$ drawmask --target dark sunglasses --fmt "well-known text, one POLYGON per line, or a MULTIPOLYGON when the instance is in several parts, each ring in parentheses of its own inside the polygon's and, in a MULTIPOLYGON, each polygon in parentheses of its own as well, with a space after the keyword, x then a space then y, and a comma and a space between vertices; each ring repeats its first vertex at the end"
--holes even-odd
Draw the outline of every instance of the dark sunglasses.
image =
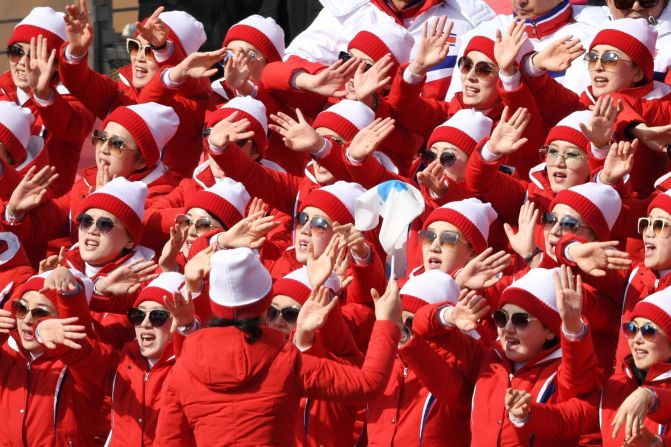
POLYGON ((538 319, 530 317, 528 313, 521 312, 515 313, 509 316, 506 311, 500 310, 495 310, 492 314, 492 318, 495 324, 498 328, 502 329, 506 327, 509 319, 514 329, 518 330, 522 330, 526 329, 529 325, 531 321, 538 319))
POLYGON ((412 328, 414 317, 412 316, 408 316, 404 321, 405 326, 409 329, 413 329, 412 328))
MULTIPOLYGON (((346 62, 354 57, 353 55, 349 53, 344 51, 340 51, 339 54, 338 59, 344 62, 342 63, 346 62)), ((364 71, 368 71, 372 66, 370 63, 366 63, 366 66, 364 71)))
POLYGON ((179 215, 175 217, 175 223, 179 225, 183 229, 189 227, 193 225, 195 228, 197 233, 202 234, 206 233, 213 228, 220 228, 220 226, 214 222, 208 217, 203 217, 193 220, 189 215, 183 214, 185 215, 179 215))
POLYGON ((596 65, 596 61, 600 61, 605 71, 612 71, 620 62, 633 63, 633 60, 623 59, 616 51, 609 50, 600 55, 596 51, 591 51, 585 54, 584 59, 587 63, 588 70, 594 70, 596 65))
MULTIPOLYGON (((456 161, 456 156, 452 151, 447 151, 440 154, 439 160, 441 165, 446 168, 453 166, 456 161)), ((428 149, 422 149, 420 152, 420 156, 423 162, 427 165, 433 162, 438 158, 437 154, 428 149)))
POLYGON ((82 213, 76 217, 76 222, 80 230, 85 231, 92 227, 95 223, 96 228, 103 234, 109 233, 115 226, 114 221, 110 218, 106 217, 102 217, 95 219, 91 216, 85 213, 82 213))
POLYGON ((643 217, 638 219, 638 234, 643 235, 651 225, 655 236, 669 237, 671 233, 671 225, 665 220, 661 218, 656 218, 652 219, 647 217, 643 217))
POLYGON ((273 306, 270 306, 267 311, 267 316, 266 318, 268 322, 272 322, 277 320, 280 315, 285 322, 292 325, 296 324, 298 315, 300 311, 299 307, 291 306, 280 309, 273 306))
POLYGON ((441 246, 454 246, 459 242, 467 244, 467 241, 462 241, 460 235, 454 232, 448 231, 443 232, 438 236, 436 232, 432 230, 422 230, 418 232, 418 237, 422 240, 423 244, 430 245, 438 238, 441 246))
POLYGON ((143 46, 139 41, 131 38, 127 38, 126 43, 127 51, 130 56, 135 56, 141 50, 144 54, 145 59, 154 59, 154 55, 151 46, 148 44, 143 46))
POLYGON ((17 318, 22 319, 26 317, 29 312, 33 319, 45 318, 51 315, 50 311, 44 308, 37 307, 30 310, 22 301, 16 300, 12 302, 12 308, 14 313, 17 318))
MULTIPOLYGON (((170 314, 167 310, 155 309, 148 313, 149 317, 149 321, 153 327, 161 328, 166 322, 170 316, 170 314)), ((129 321, 133 326, 138 326, 142 324, 147 314, 146 312, 138 308, 128 308, 127 314, 129 321)))
POLYGON ((577 219, 571 216, 565 216, 560 219, 553 213, 549 212, 542 214, 541 223, 545 225, 554 226, 558 222, 560 227, 563 230, 567 230, 575 232, 580 228, 590 228, 587 226, 581 225, 577 219))
POLYGON ((458 67, 462 75, 467 75, 474 67, 476 76, 480 79, 485 79, 492 76, 496 73, 496 67, 492 64, 487 62, 481 61, 474 64, 473 60, 463 55, 458 61, 458 67))
MULTIPOLYGON (((623 10, 627 10, 632 8, 636 0, 614 0, 614 4, 617 9, 623 10)), ((652 8, 658 5, 659 0, 638 0, 642 8, 652 8)))
POLYGON ((24 50, 19 44, 15 44, 8 47, 5 51, 8 57, 12 62, 16 62, 21 59, 24 55, 28 57, 30 56, 30 50, 24 50))
POLYGON ((650 323, 646 323, 640 327, 632 321, 622 323, 622 329, 625 335, 629 339, 633 339, 639 331, 640 331, 643 338, 647 341, 654 341, 658 331, 657 328, 650 323))
POLYGON ((311 229, 317 229, 322 231, 326 231, 331 228, 331 224, 324 218, 319 216, 314 216, 311 220, 307 213, 301 212, 296 215, 295 220, 298 225, 302 228, 309 220, 311 229))

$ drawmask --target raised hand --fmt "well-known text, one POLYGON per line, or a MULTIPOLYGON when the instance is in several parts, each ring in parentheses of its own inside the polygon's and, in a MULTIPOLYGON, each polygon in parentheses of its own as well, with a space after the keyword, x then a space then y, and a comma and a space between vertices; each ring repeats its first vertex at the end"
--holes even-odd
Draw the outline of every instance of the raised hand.
POLYGON ((340 234, 334 234, 325 249, 319 257, 314 256, 312 244, 308 244, 307 272, 310 283, 315 290, 323 285, 333 272, 337 261, 347 249, 347 245, 341 242, 342 240, 340 234))
POLYGON ((637 388, 624 400, 618 409, 610 427, 613 427, 612 437, 616 438, 623 425, 625 429, 625 442, 637 437, 647 415, 648 411, 653 403, 653 396, 651 392, 643 388, 637 388))
POLYGON ((455 276, 455 280, 460 287, 477 290, 488 287, 498 282, 500 273, 507 268, 510 263, 511 255, 502 250, 493 254, 493 248, 489 247, 477 256, 470 260, 455 276))
POLYGON ((177 271, 178 267, 176 259, 182 248, 188 232, 188 227, 182 228, 177 224, 170 228, 170 237, 163 248, 159 260, 158 265, 164 272, 177 271))
POLYGON ((296 325, 297 329, 306 332, 313 332, 323 327, 327 320, 329 313, 337 306, 337 297, 330 298, 331 292, 327 287, 322 286, 313 289, 310 296, 302 306, 298 315, 296 325))
POLYGON ((611 139, 613 132, 613 126, 618 115, 622 109, 621 102, 616 102, 611 96, 600 96, 594 106, 592 116, 588 124, 579 123, 581 131, 596 148, 601 148, 607 145, 611 139))
POLYGON ((392 118, 388 117, 384 119, 378 118, 357 133, 352 140, 348 149, 349 156, 354 160, 359 162, 363 161, 378 148, 381 143, 393 132, 395 126, 395 122, 392 118))
POLYGON ((159 16, 166 9, 162 6, 159 6, 146 21, 144 25, 139 21, 135 22, 136 29, 139 35, 147 41, 151 46, 159 48, 163 46, 166 42, 168 37, 168 30, 165 24, 161 20, 159 16))
POLYGON ((502 113, 501 118, 492 133, 487 145, 488 150, 494 154, 500 155, 504 155, 513 153, 520 149, 528 140, 528 138, 522 138, 523 133, 530 120, 530 114, 526 108, 519 108, 508 118, 509 109, 506 105, 502 113))
POLYGON ((428 70, 446 58, 450 49, 449 37, 453 26, 453 22, 447 20, 446 16, 436 17, 432 22, 426 21, 423 26, 423 33, 418 46, 415 58, 409 65, 410 72, 417 75, 425 75, 428 70))
POLYGON ((632 142, 622 140, 612 144, 605 161, 603 168, 599 174, 599 180, 604 183, 612 185, 618 184, 620 180, 631 172, 634 162, 634 156, 639 144, 637 138, 632 142))
POLYGON ((625 438, 624 447, 664 447, 664 441, 657 435, 651 432, 647 427, 642 425, 639 429, 638 435, 632 437, 628 439, 625 438))
POLYGON ((366 63, 359 64, 351 84, 353 97, 352 99, 364 102, 367 104, 372 103, 372 95, 382 90, 390 84, 392 77, 388 74, 394 65, 391 54, 387 54, 376 62, 366 71, 366 63))
POLYGON ((296 109, 297 120, 279 111, 276 115, 271 113, 270 118, 275 124, 269 124, 269 128, 282 136, 285 146, 290 149, 297 152, 309 152, 314 153, 319 151, 322 147, 324 143, 324 138, 317 133, 304 117, 300 109, 296 109))
POLYGON ((514 75, 514 64, 518 56, 519 52, 528 40, 528 36, 525 31, 526 25, 525 20, 513 20, 508 27, 505 39, 503 39, 501 31, 497 29, 494 48, 494 53, 497 64, 501 72, 508 76, 514 75))
POLYGON ((174 292, 173 296, 164 296, 164 300, 166 307, 174 319, 174 326, 179 327, 184 327, 190 325, 195 319, 195 307, 193 302, 192 293, 188 290, 186 297, 178 290, 174 292))
POLYGON ((578 334, 582 332, 584 326, 581 319, 583 299, 582 278, 577 274, 575 279, 569 266, 561 265, 559 272, 555 271, 553 275, 558 311, 562 319, 565 330, 571 334, 578 334))
POLYGON ((61 265, 65 255, 65 247, 60 247, 58 255, 52 255, 40 261, 39 265, 38 274, 41 274, 48 271, 56 269, 57 267, 61 265))
POLYGON ((200 251, 189 260, 185 266, 184 273, 186 280, 185 282, 188 290, 195 293, 201 290, 203 283, 205 277, 209 275, 211 268, 210 258, 214 252, 213 246, 210 246, 205 249, 200 251))
POLYGON ((489 313, 491 309, 485 298, 477 294, 476 291, 469 291, 466 289, 462 289, 458 300, 451 313, 447 315, 447 321, 454 325, 459 329, 466 332, 476 329, 479 321, 489 313))
POLYGON ((340 235, 343 242, 352 254, 361 259, 367 259, 370 253, 370 249, 366 243, 365 237, 359 230, 355 228, 353 224, 347 224, 341 225, 336 222, 334 222, 333 228, 334 232, 340 235))
POLYGON ((440 198, 448 192, 448 177, 443 166, 438 159, 437 159, 432 162, 422 171, 418 172, 417 179, 419 185, 424 187, 431 191, 436 197, 440 198))
POLYGON ((553 42, 538 53, 533 56, 532 63, 538 68, 542 70, 553 71, 563 71, 567 69, 573 61, 586 52, 583 46, 579 39, 575 39, 570 35, 553 42))
POLYGON ((132 294, 138 292, 143 283, 155 279, 159 275, 155 273, 157 265, 153 260, 146 261, 142 259, 138 259, 129 263, 114 270, 108 275, 96 282, 95 287, 97 293, 104 295, 119 296, 132 294))
POLYGON ((16 319, 10 311, 4 309, 0 309, 0 334, 8 334, 16 328, 16 319))
POLYGON ((76 278, 68 268, 63 266, 60 266, 51 271, 51 272, 47 277, 44 282, 43 288, 40 292, 48 290, 54 290, 58 293, 63 294, 67 294, 74 291, 79 287, 76 278))
POLYGON ((606 275, 606 269, 628 269, 632 263, 627 252, 620 251, 614 248, 619 245, 619 241, 609 241, 605 242, 593 242, 578 244, 571 244, 568 249, 568 254, 582 271, 596 277, 601 277, 606 275))
POLYGON ((222 48, 217 50, 209 52, 197 52, 189 55, 176 66, 170 70, 169 77, 172 82, 179 84, 183 82, 188 78, 207 78, 213 75, 217 72, 217 68, 212 68, 215 64, 224 59, 226 50, 222 48))
POLYGON ((37 327, 38 338, 45 347, 49 349, 56 349, 59 344, 73 349, 80 349, 83 347, 75 341, 86 338, 85 326, 81 325, 75 325, 74 323, 78 322, 78 317, 69 317, 71 318, 59 319, 50 318, 40 321, 37 327))
POLYGON ((505 402, 505 406, 510 415, 519 420, 526 420, 530 413, 530 405, 532 401, 532 397, 529 392, 521 390, 514 390, 511 388, 506 389, 505 402))
POLYGON ((353 57, 343 63, 342 60, 338 60, 332 65, 313 75, 305 72, 298 74, 295 80, 295 84, 298 89, 305 90, 324 96, 344 97, 348 92, 345 90, 340 90, 345 83, 352 78, 357 68, 361 62, 359 59, 353 57))
POLYGON ((80 8, 73 4, 66 6, 66 13, 64 17, 66 33, 69 46, 69 51, 72 56, 77 57, 85 56, 93 40, 94 32, 88 16, 87 0, 80 0, 80 8))
POLYGON ((33 36, 30 41, 29 60, 26 66, 26 76, 27 82, 35 95, 42 100, 49 100, 51 93, 51 81, 56 68, 55 60, 56 54, 56 49, 49 52, 47 43, 47 39, 40 34, 36 40, 33 36))
POLYGON ((32 166, 11 194, 7 207, 9 213, 22 213, 30 210, 40 205, 46 197, 47 189, 58 177, 55 167, 51 166, 44 166, 38 173, 36 166, 32 166))
POLYGON ((224 78, 230 87, 236 90, 240 90, 249 79, 251 75, 251 71, 248 63, 249 59, 248 54, 242 51, 239 51, 231 57, 230 57, 224 66, 224 78))
POLYGON ((668 146, 671 145, 671 124, 660 126, 653 126, 651 127, 644 124, 637 124, 630 132, 648 148, 657 152, 668 153, 668 146))
POLYGON ((211 130, 209 137, 209 142, 216 147, 223 148, 227 147, 231 142, 248 139, 254 137, 254 131, 248 130, 251 125, 250 121, 246 118, 236 120, 239 112, 236 111, 216 124, 211 130))
POLYGON ((252 249, 257 249, 261 247, 266 239, 266 235, 273 229, 280 225, 280 222, 274 220, 274 215, 266 216, 265 211, 261 210, 252 215, 248 216, 241 220, 228 230, 217 235, 217 243, 220 247, 231 248, 248 247, 252 249))
POLYGON ((533 253, 536 248, 536 244, 534 238, 534 232, 535 226, 538 221, 539 212, 532 201, 527 201, 521 206, 518 218, 518 228, 516 233, 508 223, 504 223, 504 229, 512 248, 520 257, 525 258, 533 253))
POLYGON ((399 289, 396 280, 389 279, 385 292, 381 297, 375 289, 371 289, 371 295, 374 301, 376 320, 383 320, 396 322, 400 323, 402 314, 402 305, 401 305, 399 289))

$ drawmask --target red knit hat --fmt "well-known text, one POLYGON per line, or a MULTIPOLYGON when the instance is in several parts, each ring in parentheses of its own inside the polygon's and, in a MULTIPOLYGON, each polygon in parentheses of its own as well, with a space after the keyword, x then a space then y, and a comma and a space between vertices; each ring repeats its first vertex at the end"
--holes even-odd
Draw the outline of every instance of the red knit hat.
POLYGON ((159 15, 159 19, 165 24, 168 30, 168 39, 180 48, 186 56, 197 51, 207 39, 203 24, 187 13, 183 11, 165 11, 159 15))
POLYGON ((657 194, 648 206, 647 211, 648 215, 653 208, 658 208, 662 209, 671 215, 671 189, 664 192, 657 194))
POLYGON ((467 154, 470 154, 475 148, 479 142, 490 135, 493 123, 491 119, 475 109, 461 109, 445 122, 434 129, 427 143, 427 147, 431 147, 436 142, 446 142, 455 146, 467 154))
POLYGON ((148 301, 155 301, 165 306, 164 298, 168 296, 172 297, 176 291, 178 291, 185 281, 185 277, 181 273, 175 272, 163 272, 158 277, 153 280, 140 292, 133 305, 133 307, 137 307, 142 303, 148 301))
POLYGON ((244 19, 231 27, 227 33, 221 47, 226 47, 228 43, 234 40, 239 40, 247 42, 260 50, 263 56, 268 63, 281 61, 284 56, 285 46, 283 29, 277 24, 273 18, 257 15, 253 15, 244 19))
POLYGON ((607 241, 610 237, 610 233, 620 213, 622 202, 618 193, 615 189, 608 185, 592 182, 588 182, 559 192, 552 201, 550 208, 552 210, 556 204, 562 203, 569 206, 578 212, 595 233, 598 240, 603 241, 607 241))
POLYGON ((430 224, 437 221, 444 221, 450 223, 458 228, 464 235, 476 253, 480 253, 486 249, 488 245, 487 241, 491 224, 497 217, 497 213, 493 208, 490 203, 481 201, 478 199, 471 198, 463 200, 448 203, 432 211, 424 222, 423 229, 427 229, 430 224))
POLYGON ((213 127, 220 121, 236 112, 238 113, 236 119, 238 121, 247 118, 250 123, 250 130, 254 132, 253 140, 262 158, 267 145, 268 123, 266 107, 263 103, 249 96, 243 96, 234 98, 211 114, 207 127, 213 127))
POLYGON ((213 315, 218 318, 232 319, 259 316, 268 308, 272 300, 272 279, 269 273, 255 254, 248 248, 237 248, 233 249, 216 251, 211 257, 210 288, 210 305, 213 315))
POLYGON ((0 142, 3 143, 13 158, 13 166, 21 164, 27 157, 27 149, 31 136, 31 126, 34 121, 34 117, 28 108, 21 107, 12 102, 6 101, 0 101, 0 142))
MULTIPOLYGON (((302 305, 307 301, 313 289, 308 276, 306 266, 293 271, 274 282, 272 290, 272 296, 283 295, 287 296, 297 301, 302 305)), ((340 289, 340 281, 333 272, 326 281, 324 285, 336 294, 340 289)))
POLYGON ((644 300, 637 303, 632 314, 632 318, 641 317, 651 320, 663 330, 667 336, 671 337, 671 288, 667 288, 647 296, 644 300))
POLYGON ((324 212, 333 222, 337 222, 341 225, 354 223, 356 199, 366 191, 360 184, 351 182, 339 181, 331 185, 328 185, 318 189, 312 190, 301 205, 301 211, 307 207, 313 207, 318 208, 324 212))
POLYGON ((138 244, 142 238, 145 201, 148 194, 148 189, 145 183, 138 181, 132 182, 122 177, 117 177, 106 184, 88 196, 84 201, 79 211, 81 213, 92 208, 97 208, 102 209, 114 215, 123 225, 135 243, 138 244))
POLYGON ((392 23, 376 24, 370 25, 372 29, 360 31, 352 38, 348 44, 348 51, 352 49, 357 49, 370 57, 373 61, 377 61, 387 54, 390 53, 395 64, 400 65, 409 61, 411 51, 414 44, 414 39, 404 27, 392 23))
POLYGON ((400 296, 402 304, 404 310, 414 313, 420 308, 428 304, 434 304, 446 302, 454 306, 459 298, 460 288, 450 275, 439 270, 430 270, 419 275, 410 277, 400 290, 400 296))
POLYGON ((650 81, 653 79, 654 67, 654 60, 655 48, 658 34, 654 27, 649 24, 647 20, 643 19, 624 18, 622 19, 607 21, 606 25, 596 34, 589 47, 590 52, 596 46, 602 44, 612 46, 621 50, 635 62, 642 69, 645 81, 650 81))
POLYGON ((40 34, 47 39, 47 45, 49 52, 54 49, 58 50, 67 39, 67 35, 65 30, 64 13, 56 11, 50 7, 35 7, 31 11, 23 20, 16 25, 7 43, 7 46, 22 42, 29 43, 32 37, 37 38, 40 34))
POLYGON ((572 113, 561 120, 551 129, 546 138, 545 144, 548 145, 557 140, 566 141, 577 146, 586 153, 590 153, 590 141, 586 138, 582 132, 579 124, 581 123, 587 126, 592 116, 592 111, 585 110, 572 113))
MULTIPOLYGON (((24 283, 17 287, 13 294, 13 300, 18 300, 26 293, 32 291, 36 291, 47 297, 55 306, 58 302, 59 296, 58 292, 53 289, 43 290, 45 281, 52 272, 51 270, 31 277, 24 283)), ((86 277, 80 272, 71 268, 70 271, 75 277, 83 288, 87 302, 90 302, 93 291, 93 283, 90 279, 86 277)))
POLYGON ((494 46, 495 42, 491 38, 481 35, 476 35, 470 39, 462 55, 468 55, 469 52, 473 51, 477 51, 482 53, 490 59, 496 64, 496 60, 494 52, 494 46))
POLYGON ((313 123, 312 127, 316 129, 320 127, 324 127, 329 129, 336 133, 346 141, 351 141, 358 132, 370 124, 375 118, 375 113, 367 106, 363 102, 351 100, 343 100, 319 113, 313 123))
POLYGON ((130 133, 142 154, 148 168, 153 167, 159 160, 164 146, 170 141, 177 131, 180 122, 178 116, 172 108, 153 102, 117 107, 108 115, 103 123, 103 130, 109 122, 114 122, 122 126, 130 133))
POLYGON ((211 187, 197 192, 186 201, 185 209, 197 208, 201 208, 211 214, 229 229, 243 219, 246 207, 250 199, 248 192, 242 184, 226 177, 211 187))
POLYGON ((553 273, 558 269, 533 268, 521 278, 514 282, 503 291, 499 303, 499 309, 506 304, 513 304, 522 308, 531 315, 537 318, 556 335, 560 334, 562 321, 557 307, 553 273))

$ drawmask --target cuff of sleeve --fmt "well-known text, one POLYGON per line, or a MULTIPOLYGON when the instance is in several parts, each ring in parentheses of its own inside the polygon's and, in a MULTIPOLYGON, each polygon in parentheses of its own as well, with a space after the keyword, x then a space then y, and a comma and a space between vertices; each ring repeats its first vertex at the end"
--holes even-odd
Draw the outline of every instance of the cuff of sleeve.
MULTIPOLYGON (((363 164, 363 161, 359 161, 355 160, 350 156, 350 152, 349 147, 345 151, 347 162, 355 166, 359 166, 363 164)), ((1 164, 0 166, 1 168, 1 164)))
POLYGON ((426 76, 414 74, 409 69, 409 67, 405 67, 407 68, 403 71, 403 81, 409 84, 414 85, 421 83, 425 78, 426 76))
POLYGON ((81 56, 76 57, 71 54, 69 48, 69 44, 65 49, 64 54, 66 62, 72 64, 78 64, 82 62, 86 58, 87 54, 85 54, 81 56))
POLYGON ((443 307, 438 311, 438 317, 440 322, 442 326, 447 327, 454 327, 454 325, 447 320, 446 315, 445 315, 448 310, 452 310, 454 306, 447 305, 443 307))
POLYGON ((368 249, 368 255, 364 258, 360 258, 353 252, 351 252, 355 265, 360 266, 366 266, 370 265, 372 258, 372 252, 371 248, 367 245, 366 246, 368 249))
POLYGON ((538 68, 532 63, 533 56, 538 53, 534 53, 525 58, 523 65, 526 74, 532 77, 539 77, 543 75, 545 71, 538 68))
POLYGON ((201 328, 201 324, 199 320, 195 319, 194 320, 193 322, 186 326, 182 326, 177 328, 178 332, 183 336, 186 336, 200 329, 201 328))
POLYGON ((515 70, 515 73, 511 76, 507 76, 499 71, 499 77, 502 83, 503 87, 505 91, 512 91, 516 90, 520 87, 521 81, 521 74, 519 70, 515 70))
POLYGON ((36 103, 41 107, 45 107, 49 106, 54 103, 54 93, 53 89, 51 89, 49 98, 47 100, 43 100, 39 98, 34 94, 33 93, 33 98, 36 103))
POLYGON ((176 83, 171 80, 169 76, 170 72, 173 68, 169 68, 169 69, 164 70, 161 75, 161 79, 162 83, 166 88, 173 89, 177 89, 184 83, 176 83))
POLYGON ((166 61, 171 57, 174 52, 174 45, 169 39, 166 43, 166 47, 162 50, 153 50, 154 57, 157 63, 162 63, 166 61))
POLYGON ((480 153, 484 161, 489 162, 493 162, 497 161, 502 158, 501 157, 500 155, 494 154, 490 152, 488 147, 488 143, 485 143, 485 144, 482 148, 480 153))
POLYGON ((606 146, 599 148, 598 148, 592 144, 590 144, 591 150, 592 155, 597 159, 602 160, 600 159, 605 159, 610 149, 610 144, 609 142, 606 146))
POLYGON ((588 330, 587 325, 583 322, 582 330, 578 333, 574 334, 567 332, 566 328, 565 327, 563 323, 561 327, 561 328, 563 336, 568 340, 571 341, 579 341, 583 339, 586 335, 588 330))
POLYGON ((330 152, 332 146, 330 142, 327 138, 323 138, 323 144, 321 148, 316 152, 310 154, 313 158, 319 160, 327 156, 330 152))
POLYGON ((564 249, 564 256, 567 260, 571 262, 575 262, 574 258, 570 255, 569 251, 570 247, 581 243, 576 241, 577 242, 571 242, 566 245, 564 249))
POLYGON ((525 426, 529 419, 529 416, 526 417, 522 419, 518 418, 514 416, 509 412, 508 414, 511 422, 514 426, 520 428, 524 426, 525 426))
POLYGON ((26 213, 10 214, 9 215, 8 209, 9 208, 5 207, 4 217, 5 221, 11 225, 14 225, 20 222, 23 218, 25 214, 26 213))
POLYGON ((646 387, 641 387, 650 394, 653 400, 651 404, 648 409, 648 414, 653 413, 656 411, 659 405, 659 400, 657 394, 653 389, 646 387))
POLYGON ((212 144, 210 141, 209 136, 208 139, 208 145, 211 152, 215 154, 220 154, 227 148, 225 147, 218 147, 212 144))

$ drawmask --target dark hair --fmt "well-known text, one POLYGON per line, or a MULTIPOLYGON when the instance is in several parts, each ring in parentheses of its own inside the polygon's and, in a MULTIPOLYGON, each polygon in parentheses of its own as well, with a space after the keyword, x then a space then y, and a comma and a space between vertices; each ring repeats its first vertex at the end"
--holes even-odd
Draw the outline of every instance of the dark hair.
POLYGON ((542 346, 542 349, 545 350, 553 347, 559 344, 560 340, 561 339, 557 336, 556 335, 553 339, 547 340, 546 340, 542 346))
POLYGON ((262 330, 260 326, 261 322, 260 317, 256 317, 239 319, 235 319, 217 318, 215 317, 210 320, 208 327, 227 327, 234 326, 246 334, 245 341, 250 344, 255 342, 262 334, 262 330))

